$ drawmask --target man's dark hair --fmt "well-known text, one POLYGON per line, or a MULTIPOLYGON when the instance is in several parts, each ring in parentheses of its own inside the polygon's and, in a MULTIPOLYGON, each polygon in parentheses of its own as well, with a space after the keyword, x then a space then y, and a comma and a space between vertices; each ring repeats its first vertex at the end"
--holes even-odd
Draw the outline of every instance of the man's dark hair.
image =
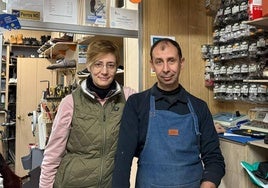
POLYGON ((164 38, 160 39, 155 42, 154 43, 151 48, 150 53, 151 60, 153 59, 152 54, 153 51, 156 46, 160 43, 166 43, 164 44, 170 43, 177 48, 178 54, 180 59, 181 57, 182 59, 182 51, 180 45, 176 41, 169 38, 164 38))

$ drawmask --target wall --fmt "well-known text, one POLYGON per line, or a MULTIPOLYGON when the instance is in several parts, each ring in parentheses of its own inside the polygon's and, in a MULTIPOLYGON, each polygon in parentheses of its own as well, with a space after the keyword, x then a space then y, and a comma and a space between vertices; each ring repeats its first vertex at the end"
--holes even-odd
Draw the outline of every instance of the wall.
POLYGON ((213 93, 211 89, 205 87, 204 82, 204 67, 205 63, 201 58, 201 45, 211 43, 212 39, 212 28, 213 18, 206 15, 205 5, 205 1, 187 0, 142 0, 143 14, 143 20, 142 39, 143 51, 142 49, 143 57, 142 63, 143 69, 143 89, 146 89, 152 86, 156 82, 156 77, 151 75, 149 62, 150 38, 151 35, 175 36, 176 40, 180 43, 184 57, 186 61, 184 69, 181 74, 180 79, 180 83, 192 94, 206 101, 212 113, 227 111, 233 112, 238 109, 242 113, 247 113, 248 109, 253 107, 256 105, 228 102, 218 102, 213 99, 213 93))
POLYGON ((149 54, 150 46, 150 35, 155 35, 174 36, 181 46, 183 55, 186 61, 184 69, 180 77, 180 83, 193 94, 198 96, 207 101, 209 101, 209 90, 204 85, 204 63, 201 57, 201 53, 200 51, 201 45, 209 42, 211 33, 210 26, 211 18, 206 15, 203 1, 189 0, 168 0, 164 1, 160 0, 143 0, 143 7, 143 53, 144 89, 149 88, 156 80, 156 76, 151 76, 149 60, 150 58, 149 54))

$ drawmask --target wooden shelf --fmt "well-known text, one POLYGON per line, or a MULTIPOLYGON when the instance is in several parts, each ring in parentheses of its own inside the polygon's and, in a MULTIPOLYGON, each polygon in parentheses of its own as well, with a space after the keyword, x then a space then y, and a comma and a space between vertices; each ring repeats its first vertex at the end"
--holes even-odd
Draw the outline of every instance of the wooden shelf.
POLYGON ((243 80, 243 82, 256 83, 268 83, 268 80, 266 79, 257 79, 255 80, 251 79, 249 80, 243 80))
POLYGON ((74 51, 76 49, 77 43, 73 42, 58 42, 56 43, 44 51, 42 54, 49 56, 53 58, 53 57, 57 57, 59 55, 65 55, 66 51, 70 49, 70 50, 74 51))
POLYGON ((262 17, 264 18, 259 18, 251 21, 247 21, 243 22, 249 25, 256 26, 254 27, 261 28, 267 30, 268 30, 268 17, 262 17))
POLYGON ((132 38, 138 38, 139 34, 139 31, 135 30, 129 30, 114 28, 98 27, 82 25, 67 24, 59 23, 43 22, 39 21, 21 20, 20 21, 21 29, 28 30, 46 31, 74 33, 81 34, 87 34, 105 36, 123 37, 132 38))
POLYGON ((249 142, 249 144, 256 146, 257 146, 268 149, 268 144, 265 144, 263 138, 262 140, 258 140, 249 142))
MULTIPOLYGON (((87 78, 88 77, 90 73, 89 74, 81 75, 77 75, 78 78, 83 79, 87 78)), ((124 74, 124 70, 117 70, 116 75, 124 74)))
POLYGON ((38 45, 34 46, 32 45, 28 45, 20 44, 22 45, 16 44, 10 44, 11 47, 15 47, 22 48, 20 47, 25 48, 40 48, 40 46, 38 45))

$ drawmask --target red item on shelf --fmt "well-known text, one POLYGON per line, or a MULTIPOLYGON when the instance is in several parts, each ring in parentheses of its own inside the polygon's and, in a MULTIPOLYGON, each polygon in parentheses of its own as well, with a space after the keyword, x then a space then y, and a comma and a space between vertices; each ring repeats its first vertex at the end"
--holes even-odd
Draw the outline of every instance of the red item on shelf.
MULTIPOLYGON (((261 18, 262 17, 262 0, 248 0, 248 8, 249 20, 253 20, 259 18, 261 18)), ((263 1, 267 1, 268 0, 263 0, 263 1)))

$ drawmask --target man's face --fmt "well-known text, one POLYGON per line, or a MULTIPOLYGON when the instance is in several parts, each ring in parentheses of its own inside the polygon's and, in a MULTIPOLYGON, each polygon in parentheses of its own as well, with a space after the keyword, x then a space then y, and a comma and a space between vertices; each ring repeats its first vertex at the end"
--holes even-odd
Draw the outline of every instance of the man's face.
POLYGON ((158 81, 158 87, 163 90, 167 91, 171 91, 177 88, 178 87, 179 75, 182 68, 183 62, 184 64, 184 59, 179 57, 178 52, 176 47, 175 47, 170 43, 159 43, 154 49, 152 53, 152 55, 153 59, 150 61, 152 69, 155 71, 158 81))

